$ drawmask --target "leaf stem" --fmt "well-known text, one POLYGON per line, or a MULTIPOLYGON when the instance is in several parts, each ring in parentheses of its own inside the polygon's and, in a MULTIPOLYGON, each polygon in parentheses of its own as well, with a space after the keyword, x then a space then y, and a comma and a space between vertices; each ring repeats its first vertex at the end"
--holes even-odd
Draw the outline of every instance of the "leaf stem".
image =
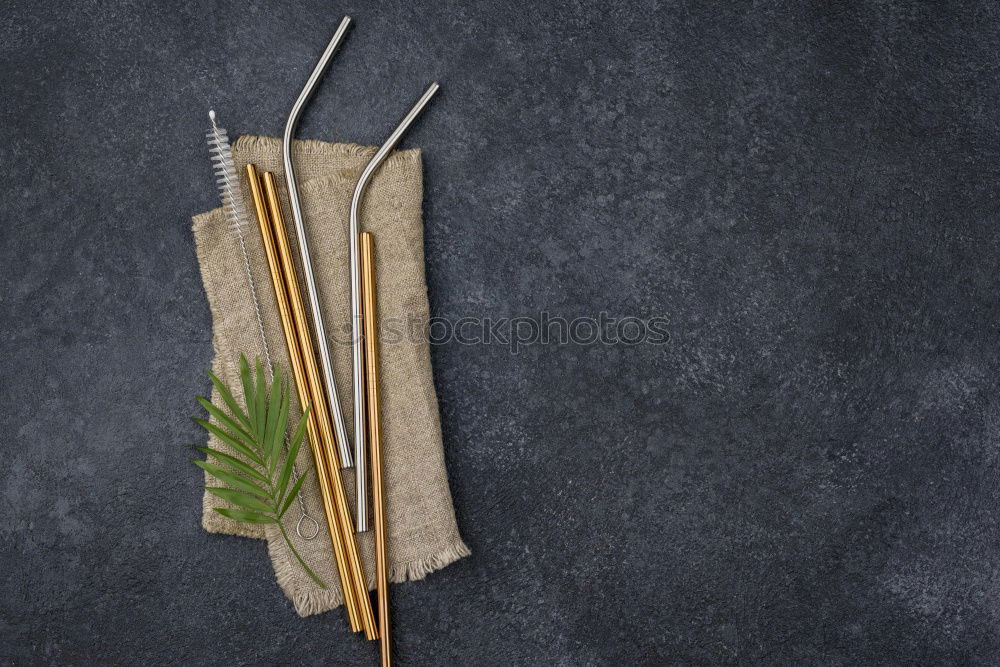
POLYGON ((327 587, 306 564, 292 544, 280 519, 277 524, 282 535, 287 545, 300 564, 306 572, 324 591, 327 587))

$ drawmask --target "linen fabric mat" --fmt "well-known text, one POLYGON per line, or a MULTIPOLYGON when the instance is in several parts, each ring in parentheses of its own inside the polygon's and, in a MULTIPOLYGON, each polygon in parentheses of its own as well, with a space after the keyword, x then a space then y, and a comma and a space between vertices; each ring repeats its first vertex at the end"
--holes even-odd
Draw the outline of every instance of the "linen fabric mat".
MULTIPOLYGON (((459 534, 446 474, 438 410, 427 339, 421 334, 429 313, 424 272, 422 207, 422 169, 419 149, 392 153, 370 182, 361 210, 362 228, 374 235, 377 291, 382 338, 380 348, 381 405, 390 581, 418 580, 470 553, 459 534)), ((353 438, 348 217, 354 185, 376 148, 308 140, 294 142, 293 151, 305 224, 342 409, 349 432, 353 438)), ((193 217, 193 229, 202 277, 213 317, 213 372, 229 387, 239 387, 238 356, 266 359, 238 235, 231 228, 222 207, 193 217)), ((205 492, 201 525, 210 532, 266 539, 277 581, 302 617, 342 605, 342 596, 310 447, 304 442, 296 459, 296 473, 308 475, 301 492, 308 514, 319 523, 314 539, 303 539, 294 530, 302 515, 297 503, 284 515, 284 528, 305 561, 328 586, 324 591, 311 580, 284 544, 277 526, 238 523, 211 510, 228 504, 205 492)), ((243 233, 269 356, 288 381, 293 377, 263 248, 245 181, 244 168, 248 162, 275 174, 281 194, 285 222, 294 245, 296 241, 283 177, 281 140, 272 137, 242 136, 232 145, 248 226, 243 233)), ((375 587, 372 531, 358 537, 370 589, 375 587)), ((354 470, 341 471, 349 499, 354 499, 354 470)), ((289 424, 297 423, 302 413, 294 390, 289 424)), ((208 446, 229 452, 228 446, 211 435, 208 446)), ((308 537, 317 527, 306 520, 301 532, 308 537)), ((213 389, 212 401, 220 405, 220 398, 213 389)), ((210 487, 220 483, 206 475, 210 487)))

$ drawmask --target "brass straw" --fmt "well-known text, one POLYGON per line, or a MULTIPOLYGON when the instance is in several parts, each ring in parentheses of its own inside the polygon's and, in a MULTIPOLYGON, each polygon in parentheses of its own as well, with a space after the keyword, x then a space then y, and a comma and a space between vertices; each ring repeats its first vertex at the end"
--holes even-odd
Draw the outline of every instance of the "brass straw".
POLYGON ((328 468, 320 437, 315 408, 319 402, 312 400, 290 305, 280 260, 275 244, 272 228, 255 166, 248 163, 246 170, 249 187, 260 228, 264 248, 293 372, 297 392, 301 406, 311 406, 307 419, 307 429, 309 442, 316 466, 316 473, 343 593, 345 606, 352 631, 359 632, 361 625, 352 582, 353 578, 343 541, 343 534, 335 501, 326 472, 328 468))
POLYGON ((304 305, 299 288, 286 229, 281 211, 276 182, 273 173, 265 172, 263 176, 263 186, 274 238, 291 307, 291 314, 296 331, 310 394, 313 399, 311 413, 317 421, 324 455, 325 467, 324 472, 329 480, 350 570, 356 607, 367 638, 372 641, 379 636, 367 587, 367 583, 355 536, 354 527, 346 494, 340 474, 337 445, 325 392, 310 333, 304 305))
POLYGON ((384 465, 382 453, 378 379, 378 326, 373 239, 371 232, 364 232, 360 235, 361 249, 361 275, 363 326, 365 345, 365 380, 372 497, 376 555, 376 576, 381 659, 381 667, 389 667, 391 663, 390 619, 388 593, 388 572, 387 535, 384 482, 384 465))

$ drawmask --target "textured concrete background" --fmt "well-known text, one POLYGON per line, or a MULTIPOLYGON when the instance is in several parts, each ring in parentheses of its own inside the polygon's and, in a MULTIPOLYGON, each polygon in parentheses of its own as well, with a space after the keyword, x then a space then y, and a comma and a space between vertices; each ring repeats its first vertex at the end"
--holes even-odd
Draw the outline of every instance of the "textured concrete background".
POLYGON ((997 217, 999 12, 992 3, 638 3, 634 4, 399 2, 182 3, 19 2, 2 11, 0 285, 3 462, 0 466, 0 658, 14 663, 373 664, 376 649, 349 635, 340 613, 300 620, 275 584, 263 543, 204 534, 198 525, 201 477, 183 446, 203 438, 189 417, 212 355, 209 312, 196 266, 189 216, 217 205, 202 135, 212 106, 231 133, 279 133, 291 102, 343 13, 357 23, 302 125, 300 136, 376 144, 433 77, 444 89, 404 144, 425 148, 427 264, 432 312, 439 316, 665 316, 673 339, 668 346, 533 346, 514 356, 501 346, 442 345, 432 350, 459 526, 475 555, 422 582, 394 587, 399 664, 553 664, 995 662, 1000 658, 1000 439, 997 217))

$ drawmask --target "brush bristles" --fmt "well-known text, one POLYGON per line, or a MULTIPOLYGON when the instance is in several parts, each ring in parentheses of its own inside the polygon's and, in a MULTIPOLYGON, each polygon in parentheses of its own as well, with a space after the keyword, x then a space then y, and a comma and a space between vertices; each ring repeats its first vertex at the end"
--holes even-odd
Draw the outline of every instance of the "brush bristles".
POLYGON ((206 135, 210 151, 210 155, 223 207, 233 233, 242 236, 247 226, 248 222, 237 202, 238 177, 226 129, 216 126, 214 112, 210 112, 210 117, 212 121, 212 128, 206 135))

